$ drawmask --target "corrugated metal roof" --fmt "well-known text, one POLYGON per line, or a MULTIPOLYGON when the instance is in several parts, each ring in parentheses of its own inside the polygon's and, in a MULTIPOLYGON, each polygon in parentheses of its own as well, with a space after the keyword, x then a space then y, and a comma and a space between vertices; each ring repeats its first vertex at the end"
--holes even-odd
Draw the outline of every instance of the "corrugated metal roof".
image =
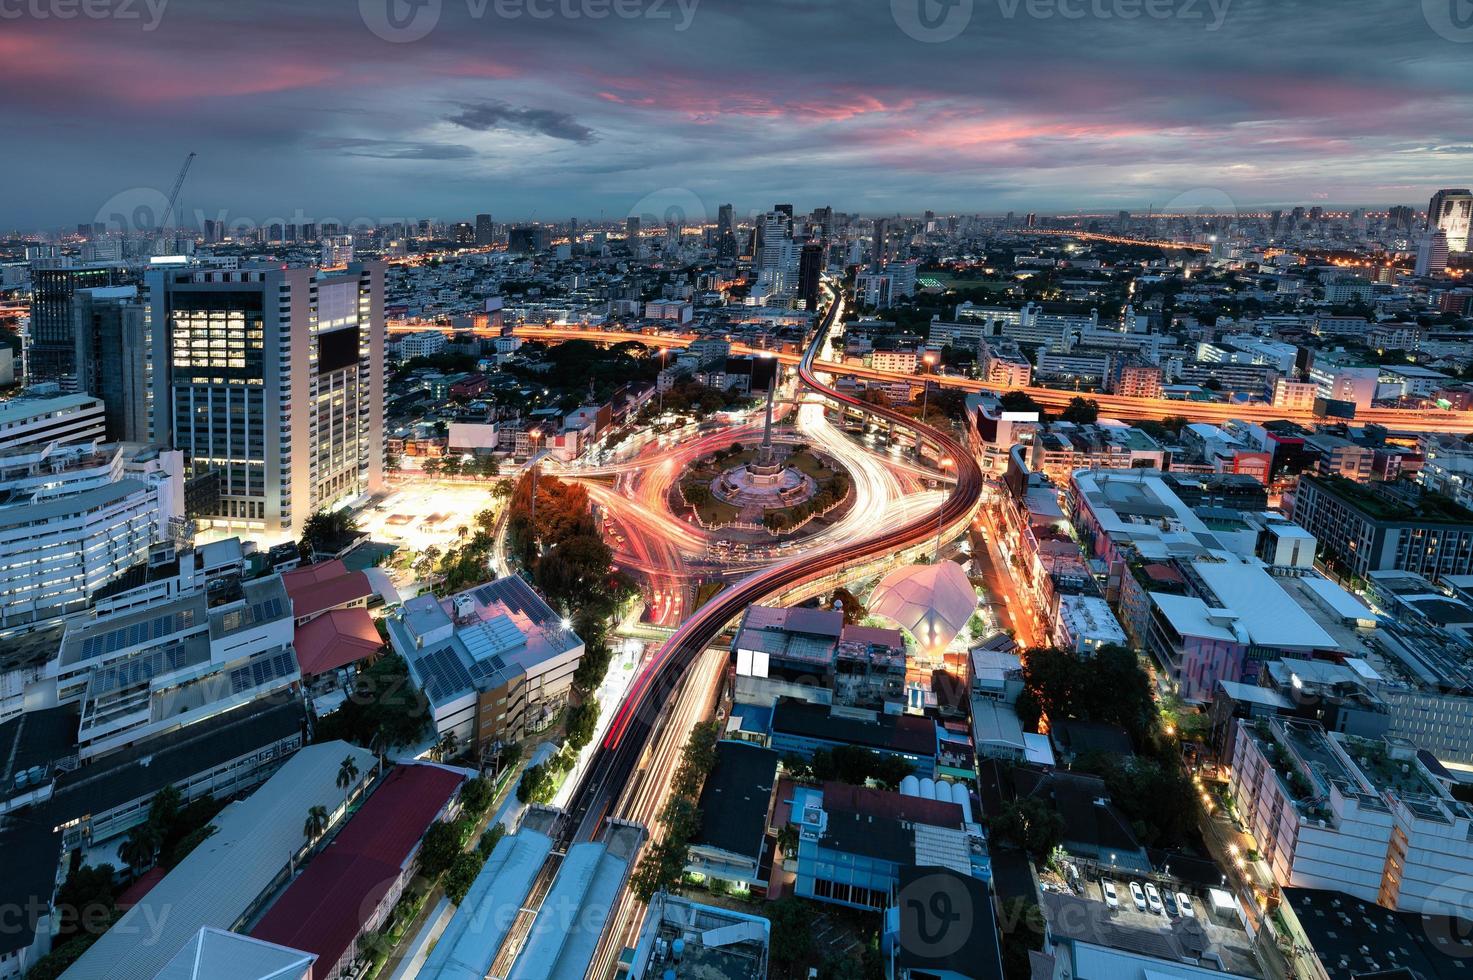
POLYGON ((218 831, 186 857, 136 906, 114 925, 64 974, 70 980, 152 980, 176 952, 204 926, 232 929, 303 842, 303 823, 311 806, 323 805, 333 814, 343 806, 343 790, 335 784, 342 759, 353 757, 362 779, 369 778, 376 761, 371 753, 344 742, 337 741, 304 747, 267 782, 244 800, 229 805, 214 821, 218 831))
POLYGON ((419 980, 482 980, 490 970, 493 961, 552 846, 551 838, 535 831, 523 829, 498 843, 418 974, 419 980))

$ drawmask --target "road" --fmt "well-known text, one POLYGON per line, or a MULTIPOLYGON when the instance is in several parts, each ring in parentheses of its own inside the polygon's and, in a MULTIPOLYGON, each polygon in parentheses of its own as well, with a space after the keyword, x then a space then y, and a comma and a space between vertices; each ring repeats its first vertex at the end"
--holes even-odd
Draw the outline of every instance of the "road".
MULTIPOLYGON (((971 453, 951 436, 886 407, 870 405, 835 390, 820 379, 813 361, 829 330, 842 317, 843 298, 835 295, 799 367, 800 384, 837 404, 857 408, 911 432, 953 465, 957 480, 935 510, 912 514, 878 534, 810 551, 749 575, 728 587, 690 616, 644 664, 572 793, 560 831, 560 852, 573 842, 597 839, 607 817, 631 818, 650 825, 663 802, 688 730, 710 711, 710 699, 726 658, 707 653, 720 633, 749 606, 856 565, 922 545, 940 536, 967 532, 979 503, 983 483, 981 471, 971 453)), ((545 895, 561 861, 556 852, 539 875, 533 895, 545 895)), ((623 924, 615 921, 603 947, 616 948, 623 924)), ((614 905, 621 914, 629 909, 627 891, 614 905)))
MULTIPOLYGON (((1140 398, 1091 392, 1087 395, 1098 404, 1102 417, 1126 420, 1161 420, 1190 413, 1194 421, 1220 423, 1236 419, 1255 423, 1285 419, 1311 426, 1319 421, 1311 411, 1280 408, 1262 404, 1247 405, 1140 398)), ((1358 410, 1356 423, 1376 423, 1398 432, 1437 432, 1463 434, 1473 430, 1473 412, 1384 409, 1358 410)), ((662 348, 686 348, 696 337, 578 328, 524 326, 515 328, 514 335, 532 340, 553 341, 581 339, 610 344, 629 341, 662 348)), ((921 376, 814 359, 811 349, 801 356, 790 352, 776 352, 733 342, 730 347, 733 354, 757 354, 773 356, 783 363, 798 364, 806 360, 814 370, 872 380, 918 384, 921 376)), ((939 386, 973 392, 1023 391, 1044 408, 1061 409, 1081 393, 1034 386, 1015 388, 949 375, 930 375, 927 380, 939 386)))
POLYGON ((947 532, 965 531, 980 500, 982 475, 972 455, 952 437, 886 407, 870 405, 833 389, 818 378, 814 360, 830 327, 842 314, 843 300, 836 297, 799 365, 800 382, 837 404, 851 406, 909 430, 952 460, 958 480, 937 511, 914 516, 886 531, 862 539, 812 551, 750 575, 724 590, 689 618, 645 665, 611 726, 570 807, 575 838, 592 839, 638 768, 673 690, 694 661, 728 625, 750 605, 843 568, 920 544, 947 532))

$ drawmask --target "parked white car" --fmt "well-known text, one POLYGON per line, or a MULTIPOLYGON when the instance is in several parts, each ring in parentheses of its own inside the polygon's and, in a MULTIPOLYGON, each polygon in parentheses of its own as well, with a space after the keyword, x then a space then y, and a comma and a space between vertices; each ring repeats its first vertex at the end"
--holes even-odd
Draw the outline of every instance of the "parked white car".
POLYGON ((1152 913, 1160 915, 1164 913, 1164 906, 1159 892, 1155 885, 1151 883, 1147 883, 1144 887, 1149 908, 1152 913))
POLYGON ((1140 912, 1146 912, 1148 907, 1146 898, 1139 883, 1131 880, 1129 887, 1134 904, 1140 912))
POLYGON ((1114 882, 1109 879, 1102 879, 1101 887, 1105 903, 1110 909, 1117 909, 1119 906, 1118 894, 1114 882))
POLYGON ((1195 912, 1192 898, 1188 895, 1179 891, 1176 895, 1176 901, 1182 915, 1186 917, 1195 917, 1195 912))

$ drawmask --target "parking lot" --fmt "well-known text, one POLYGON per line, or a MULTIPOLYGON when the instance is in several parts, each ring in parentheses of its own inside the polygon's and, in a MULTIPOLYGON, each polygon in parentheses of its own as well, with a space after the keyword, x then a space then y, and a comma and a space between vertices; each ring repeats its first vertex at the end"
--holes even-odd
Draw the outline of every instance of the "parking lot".
POLYGON ((474 534, 474 518, 480 511, 501 506, 491 494, 491 483, 476 484, 419 481, 400 487, 384 499, 365 509, 358 516, 360 528, 374 540, 400 545, 418 554, 432 545, 443 551, 460 543, 459 529, 464 527, 474 534))

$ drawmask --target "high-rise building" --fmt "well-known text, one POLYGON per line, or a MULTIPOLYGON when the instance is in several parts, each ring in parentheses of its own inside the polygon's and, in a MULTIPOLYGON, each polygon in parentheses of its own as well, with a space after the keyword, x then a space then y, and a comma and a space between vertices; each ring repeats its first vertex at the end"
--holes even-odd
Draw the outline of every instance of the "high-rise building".
POLYGON ((641 228, 641 221, 639 216, 629 216, 626 220, 626 236, 631 239, 636 239, 640 236, 641 228))
POLYGON ((72 306, 78 391, 101 399, 104 406, 107 441, 149 442, 148 398, 149 376, 144 310, 138 299, 136 286, 79 289, 73 296, 72 306))
POLYGON ((802 246, 799 260, 798 293, 807 311, 817 311, 820 281, 823 268, 824 248, 820 242, 808 242, 802 246))
POLYGON ((475 233, 474 242, 477 247, 484 247, 494 243, 494 227, 491 214, 486 213, 476 214, 475 223, 475 233))
POLYGON ((119 285, 123 271, 113 264, 74 265, 65 258, 36 261, 31 270, 32 290, 29 363, 30 381, 59 381, 66 389, 75 379, 75 342, 73 331, 72 298, 76 290, 119 285))
POLYGON ((889 258, 888 245, 888 220, 883 218, 876 218, 874 222, 873 235, 873 251, 872 260, 877 264, 883 264, 889 258))
POLYGON ((717 231, 717 258, 724 262, 734 262, 737 256, 738 247, 735 233, 736 229, 733 206, 729 204, 721 204, 718 210, 717 231))
POLYGON ((200 517, 216 525, 295 536, 313 511, 382 487, 384 451, 384 358, 383 265, 363 262, 333 273, 310 268, 259 267, 236 270, 167 269, 149 274, 145 299, 152 369, 150 404, 152 440, 182 450, 190 477, 213 473, 218 477, 219 503, 200 517))
POLYGON ((351 235, 334 235, 323 238, 320 249, 322 267, 332 268, 343 267, 352 262, 354 251, 354 241, 351 235))
POLYGON ((1418 276, 1426 276, 1439 275, 1445 271, 1448 265, 1449 247, 1448 237, 1444 231, 1434 230, 1424 235, 1419 243, 1414 273, 1418 276))
POLYGON ((1394 231, 1407 233, 1411 231, 1415 218, 1415 210, 1409 206, 1392 206, 1388 213, 1388 228, 1394 231))
POLYGON ((458 222, 454 225, 453 232, 453 238, 455 243, 459 245, 472 245, 475 241, 475 228, 470 222, 458 222))
POLYGON ((1470 232, 1473 228, 1473 193, 1466 189, 1442 189, 1434 194, 1429 205, 1427 231, 1441 230, 1446 236, 1448 250, 1452 252, 1467 252, 1469 247, 1470 232))

